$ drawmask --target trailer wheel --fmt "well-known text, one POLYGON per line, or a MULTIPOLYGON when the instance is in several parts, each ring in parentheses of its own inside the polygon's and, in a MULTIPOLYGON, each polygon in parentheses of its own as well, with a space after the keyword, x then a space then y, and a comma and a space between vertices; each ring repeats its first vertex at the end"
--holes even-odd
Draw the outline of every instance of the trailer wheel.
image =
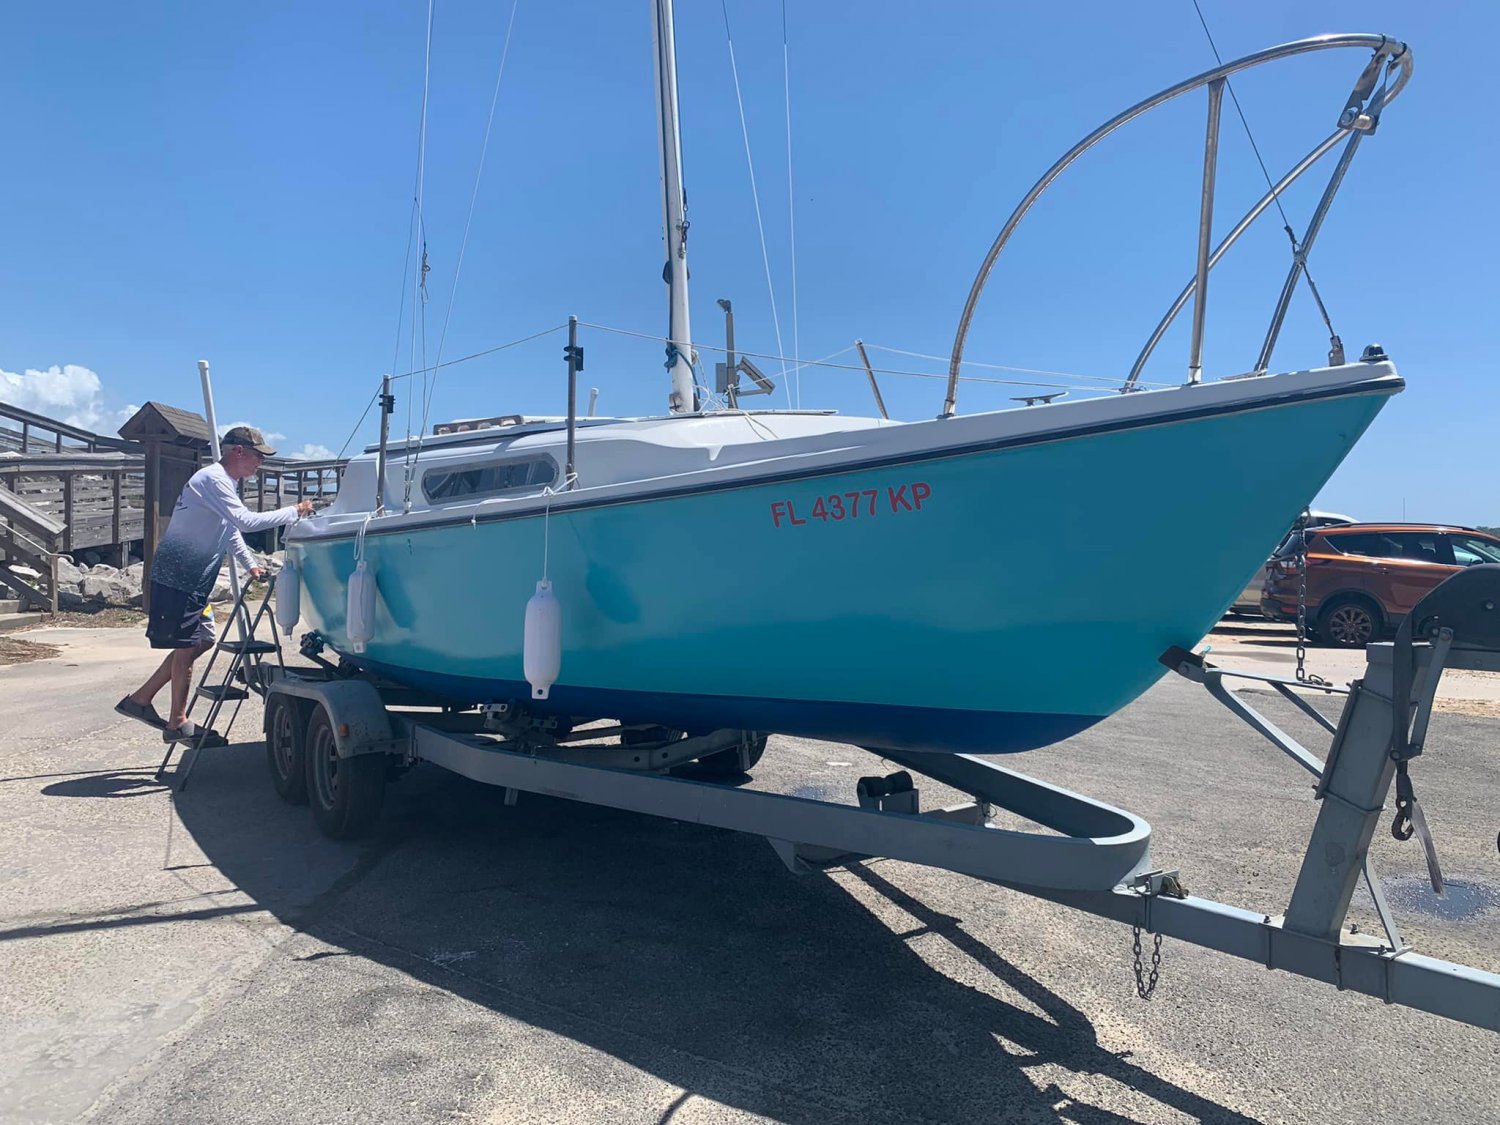
POLYGON ((687 737, 686 732, 658 725, 635 727, 625 727, 620 734, 621 745, 628 748, 675 743, 687 737))
POLYGON ((742 763, 740 748, 733 748, 711 754, 697 760, 697 771, 711 777, 734 777, 753 769, 763 756, 767 743, 768 735, 764 733, 746 732, 749 739, 748 759, 742 763))
POLYGON ((385 782, 385 755, 373 753, 342 757, 338 755, 335 734, 326 709, 320 704, 314 707, 305 738, 306 788, 314 819, 321 831, 332 839, 352 839, 365 833, 377 819, 383 803, 385 782))
POLYGON ((265 739, 268 763, 274 788, 280 798, 290 804, 299 805, 308 803, 305 745, 306 728, 296 701, 285 695, 273 694, 267 704, 265 714, 265 739))

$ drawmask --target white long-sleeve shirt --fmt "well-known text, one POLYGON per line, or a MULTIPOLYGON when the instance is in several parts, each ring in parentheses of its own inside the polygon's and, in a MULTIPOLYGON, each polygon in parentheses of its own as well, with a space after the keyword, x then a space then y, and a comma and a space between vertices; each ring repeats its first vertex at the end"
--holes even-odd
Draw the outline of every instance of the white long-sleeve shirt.
POLYGON ((295 505, 257 514, 244 506, 237 493, 235 484, 221 464, 216 462, 194 474, 184 487, 152 562, 151 581, 176 589, 207 595, 211 592, 227 551, 233 553, 242 570, 248 571, 256 564, 241 534, 293 523, 298 516, 295 505))

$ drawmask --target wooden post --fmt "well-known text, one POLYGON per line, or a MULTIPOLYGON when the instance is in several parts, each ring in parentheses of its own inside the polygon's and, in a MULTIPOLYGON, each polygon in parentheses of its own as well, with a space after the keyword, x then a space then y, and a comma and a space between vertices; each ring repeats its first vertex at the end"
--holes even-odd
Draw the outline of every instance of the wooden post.
POLYGON ((143 548, 143 572, 142 577, 143 607, 148 613, 150 609, 150 581, 156 547, 159 540, 157 521, 159 503, 162 442, 149 440, 146 444, 144 475, 143 548))
POLYGON ((66 470, 62 473, 63 493, 63 511, 65 527, 63 535, 63 552, 71 552, 74 535, 74 487, 75 473, 66 470))
POLYGON ((112 477, 112 508, 111 541, 119 547, 119 566, 122 570, 128 564, 128 551, 123 539, 122 530, 123 482, 124 470, 117 470, 112 477))

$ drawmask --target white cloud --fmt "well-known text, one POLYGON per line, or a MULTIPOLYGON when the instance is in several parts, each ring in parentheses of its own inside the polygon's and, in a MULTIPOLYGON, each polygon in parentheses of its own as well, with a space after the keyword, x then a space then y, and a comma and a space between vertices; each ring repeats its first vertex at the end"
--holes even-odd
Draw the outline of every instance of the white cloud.
POLYGON ((138 409, 132 405, 120 411, 106 406, 101 379, 94 371, 80 365, 68 364, 44 369, 30 369, 17 373, 0 369, 0 401, 75 426, 113 436, 120 425, 138 409))
MULTIPOLYGON (((241 420, 218 425, 217 429, 220 437, 236 426, 247 426, 257 429, 261 429, 253 423, 248 421, 241 420)), ((270 432, 262 431, 264 439, 269 443, 273 443, 286 440, 286 434, 272 431, 270 432)))
POLYGON ((323 460, 336 458, 335 452, 322 444, 314 443, 305 443, 301 450, 293 452, 286 452, 282 455, 291 460, 323 460))

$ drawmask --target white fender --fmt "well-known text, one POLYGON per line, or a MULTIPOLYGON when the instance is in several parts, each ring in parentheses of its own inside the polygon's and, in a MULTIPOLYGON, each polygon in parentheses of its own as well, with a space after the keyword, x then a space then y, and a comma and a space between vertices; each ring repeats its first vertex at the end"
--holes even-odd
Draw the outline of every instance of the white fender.
POLYGON ((276 578, 275 591, 275 619, 281 630, 289 634, 300 619, 300 574, 294 557, 289 553, 284 556, 284 563, 276 578))
POLYGON ((562 648, 560 603, 554 594, 549 580, 543 579, 537 582, 536 591, 526 605, 523 645, 523 663, 525 676, 532 689, 532 699, 547 699, 551 688, 560 674, 562 648))
POLYGON ((362 653, 373 636, 375 611, 376 576, 365 560, 361 559, 349 579, 346 624, 346 632, 354 653, 362 653))

